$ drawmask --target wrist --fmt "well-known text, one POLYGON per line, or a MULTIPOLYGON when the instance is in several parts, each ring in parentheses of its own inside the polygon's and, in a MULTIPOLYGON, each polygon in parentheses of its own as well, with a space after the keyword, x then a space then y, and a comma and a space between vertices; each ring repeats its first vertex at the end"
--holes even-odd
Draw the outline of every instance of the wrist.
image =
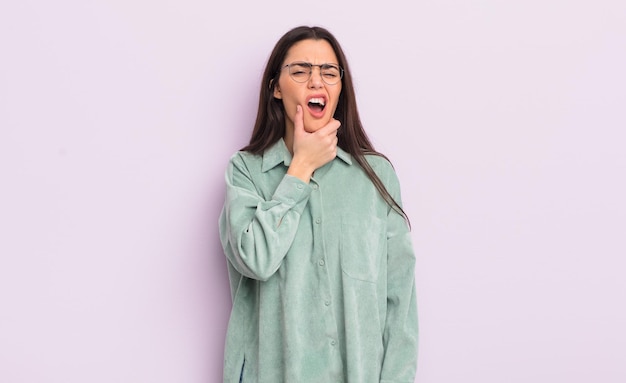
POLYGON ((296 158, 293 158, 291 163, 287 171, 288 175, 296 177, 307 183, 309 183, 311 177, 315 169, 300 161, 296 160, 296 158))

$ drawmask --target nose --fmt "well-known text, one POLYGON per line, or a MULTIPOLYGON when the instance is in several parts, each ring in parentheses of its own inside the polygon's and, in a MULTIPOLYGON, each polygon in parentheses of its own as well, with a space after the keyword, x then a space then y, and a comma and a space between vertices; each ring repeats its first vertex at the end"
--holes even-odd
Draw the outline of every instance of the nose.
POLYGON ((309 81, 309 87, 312 88, 319 88, 323 86, 323 83, 321 75, 321 68, 319 67, 315 67, 315 65, 312 69, 311 75, 309 81))

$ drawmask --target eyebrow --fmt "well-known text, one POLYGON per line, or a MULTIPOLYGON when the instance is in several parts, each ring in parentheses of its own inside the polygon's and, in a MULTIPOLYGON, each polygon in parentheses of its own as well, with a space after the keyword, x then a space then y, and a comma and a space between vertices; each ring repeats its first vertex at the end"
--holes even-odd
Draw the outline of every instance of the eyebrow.
POLYGON ((313 66, 330 66, 339 67, 339 64, 335 63, 331 63, 313 64, 312 63, 305 61, 295 61, 287 65, 297 64, 295 65, 297 65, 301 64, 313 66))

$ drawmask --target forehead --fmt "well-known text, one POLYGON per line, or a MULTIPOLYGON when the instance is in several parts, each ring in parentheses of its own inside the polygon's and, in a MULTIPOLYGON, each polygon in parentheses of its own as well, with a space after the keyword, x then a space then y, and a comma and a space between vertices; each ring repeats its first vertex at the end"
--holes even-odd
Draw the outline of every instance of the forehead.
POLYGON ((321 39, 320 40, 307 39, 298 42, 291 46, 286 55, 284 61, 286 64, 295 61, 306 61, 314 64, 331 63, 338 63, 336 55, 332 47, 328 41, 321 39))

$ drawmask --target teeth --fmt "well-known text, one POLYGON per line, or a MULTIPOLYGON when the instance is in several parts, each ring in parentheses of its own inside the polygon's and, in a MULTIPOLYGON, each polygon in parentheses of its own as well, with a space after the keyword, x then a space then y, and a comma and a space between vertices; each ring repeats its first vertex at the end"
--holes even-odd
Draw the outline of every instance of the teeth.
POLYGON ((322 106, 326 105, 325 104, 324 99, 320 98, 313 98, 309 100, 309 103, 313 103, 320 104, 322 106))

